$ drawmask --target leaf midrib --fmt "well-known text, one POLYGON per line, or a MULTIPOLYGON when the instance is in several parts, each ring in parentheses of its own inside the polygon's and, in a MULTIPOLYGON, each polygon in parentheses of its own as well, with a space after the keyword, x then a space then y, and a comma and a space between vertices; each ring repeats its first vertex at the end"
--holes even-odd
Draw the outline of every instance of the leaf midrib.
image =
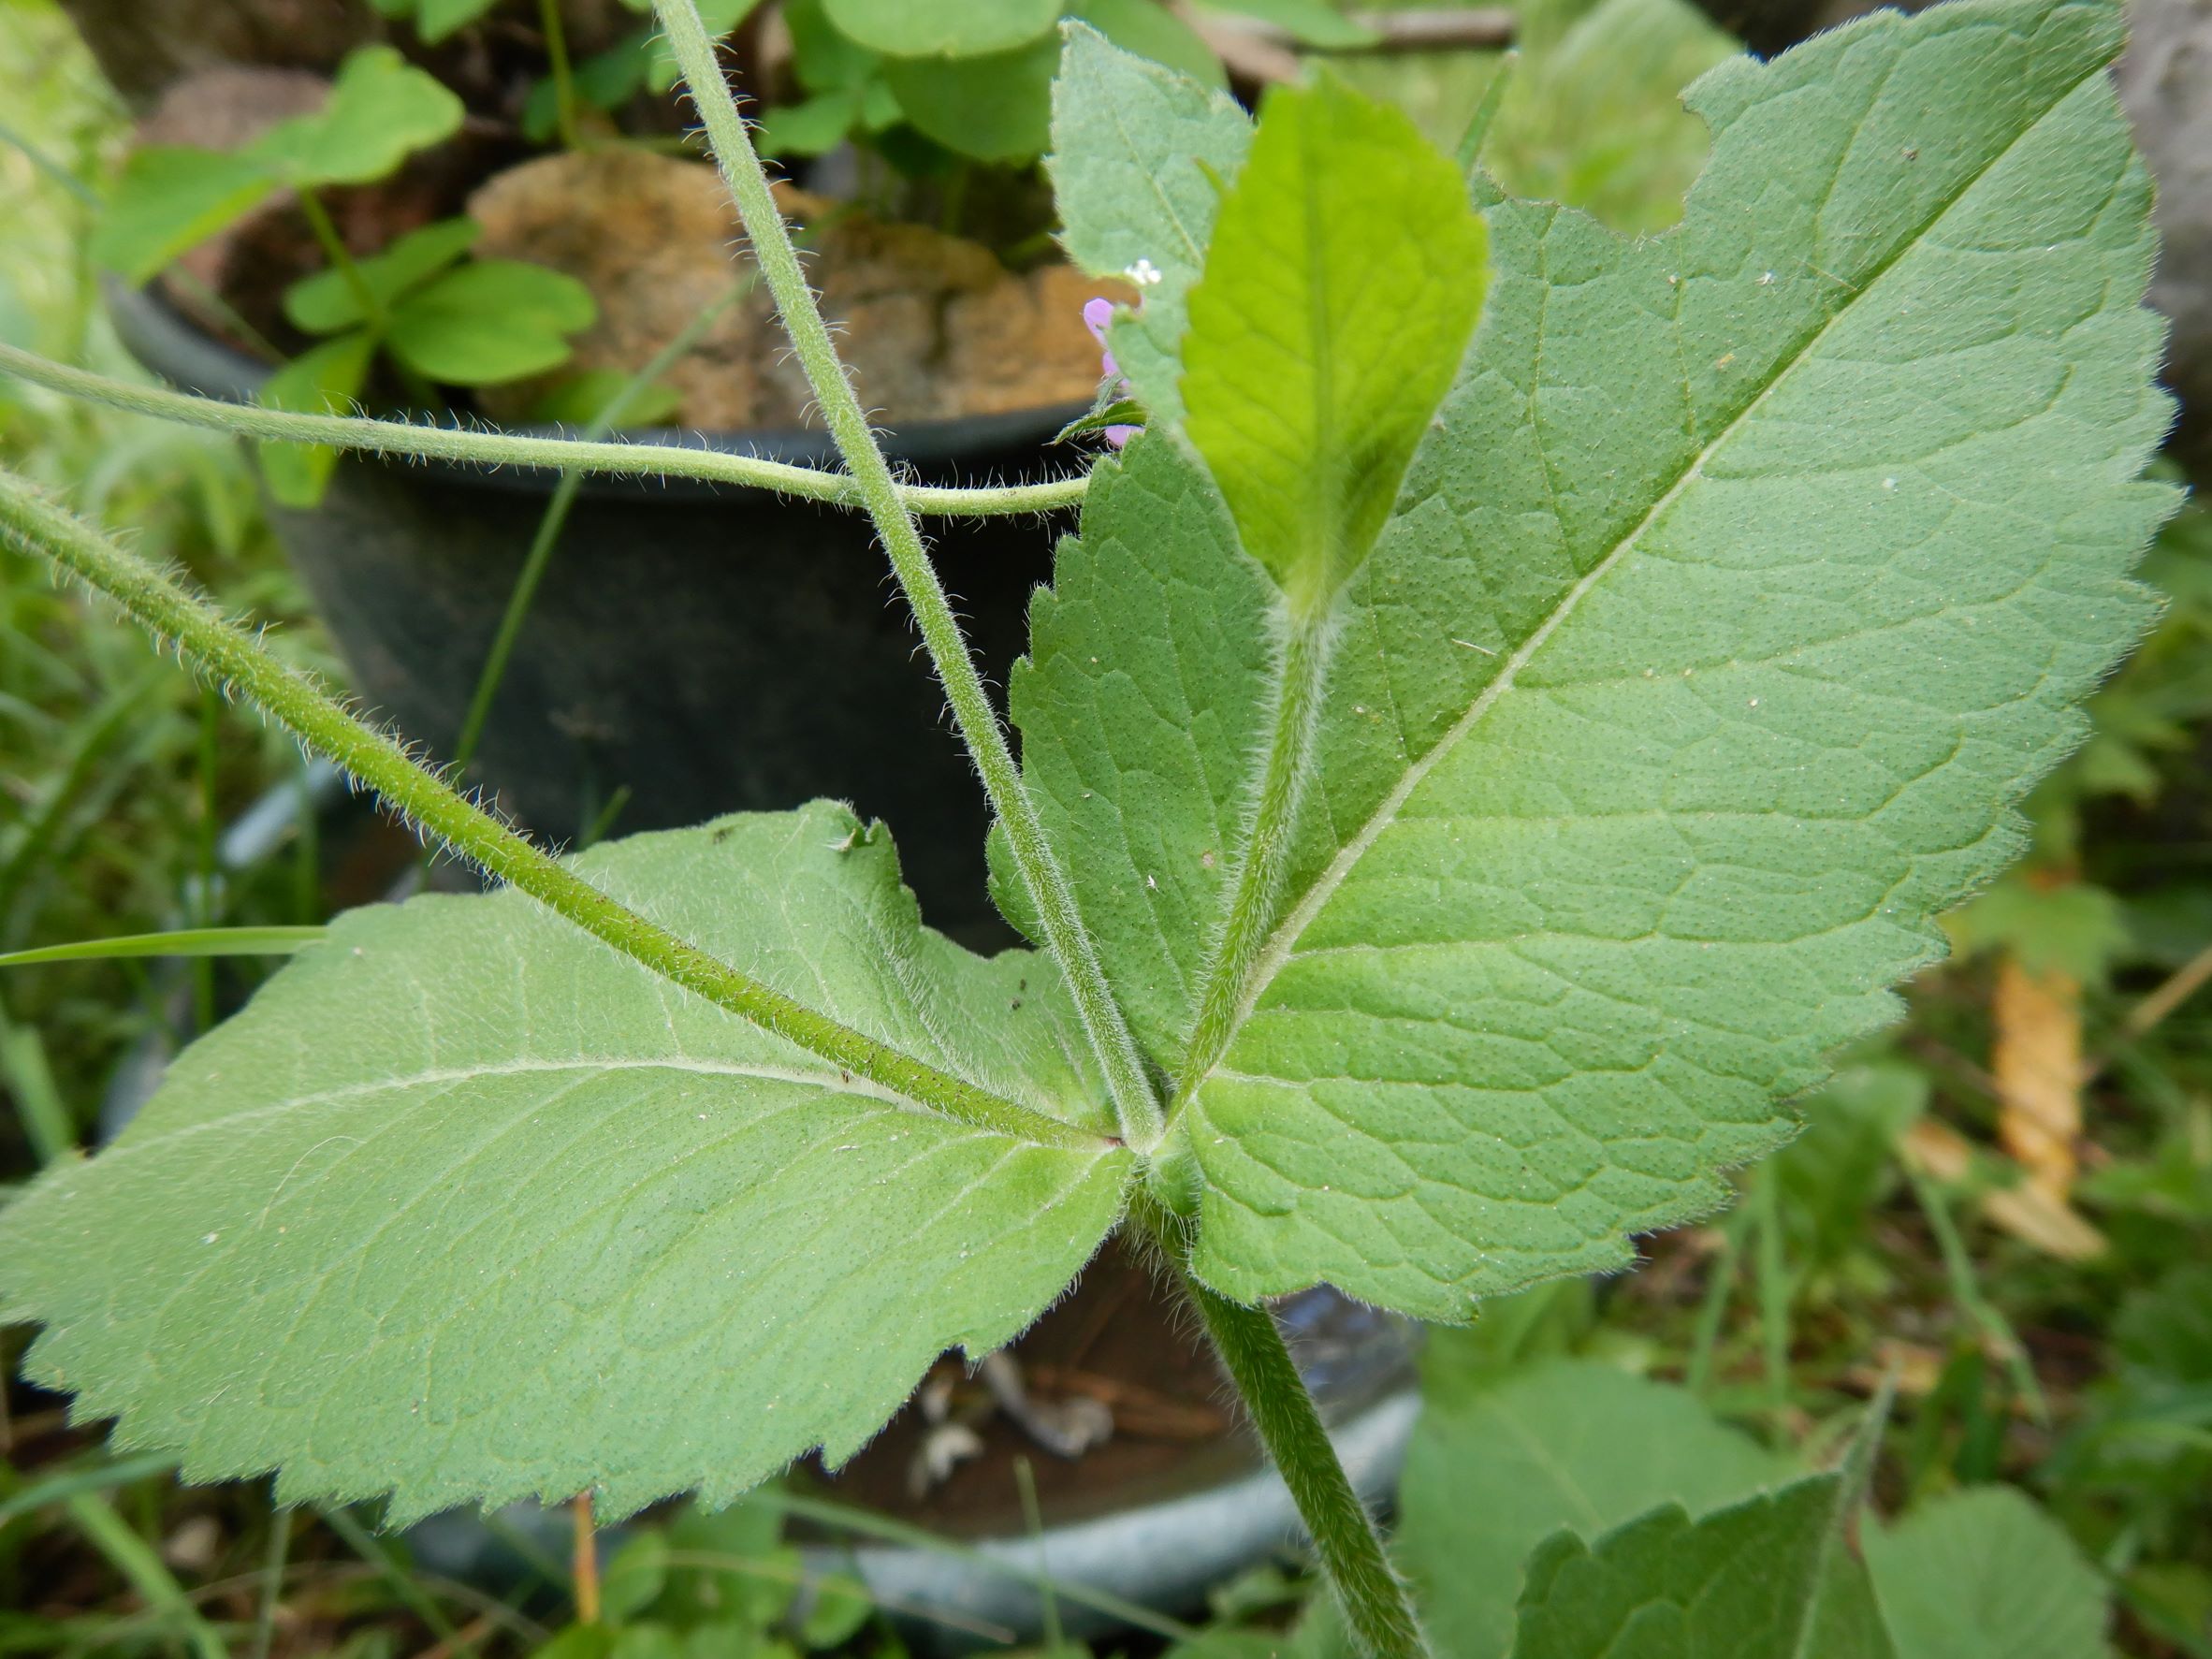
POLYGON ((1810 1563, 1803 1595, 1798 1603, 1788 1659, 1812 1659, 1811 1647, 1823 1590, 1852 1507, 1858 1496, 1848 1463, 1831 1476, 1837 1481, 1834 1497, 1821 1538, 1810 1563))
POLYGON ((1146 186, 1157 200, 1164 217, 1183 240, 1185 250, 1185 265, 1194 269, 1203 264, 1203 249, 1201 239, 1194 237, 1185 224, 1181 213, 1167 193, 1160 167, 1142 165, 1144 151, 1137 144, 1125 120, 1125 111, 1119 100, 1109 98, 1108 107, 1116 134, 1146 182, 1146 186))
POLYGON ((687 1057, 646 1059, 584 1057, 566 1060, 521 1060, 414 1071, 284 1098, 143 1136, 124 1139, 102 1152, 100 1161, 109 1164, 201 1134, 229 1128, 260 1118, 399 1091, 516 1076, 555 1076, 578 1073, 611 1074, 628 1071, 672 1071, 710 1078, 729 1077, 793 1084, 857 1098, 926 1118, 977 1137, 1097 1156, 1114 1149, 1112 1142, 1097 1137, 1096 1144, 1030 1140, 953 1117, 866 1077, 795 1067, 705 1061, 687 1057))
POLYGON ((1810 1645, 1814 1636, 1823 1590, 1839 1550, 1846 1547, 1846 1533, 1854 1510, 1865 1495, 1880 1434, 1887 1420, 1896 1384, 1894 1375, 1885 1380, 1839 1464, 1829 1473, 1837 1482, 1833 1504, 1812 1565, 1807 1592, 1797 1610, 1797 1627, 1790 1651, 1790 1659, 1812 1659, 1810 1645))
MULTIPOLYGON (((1760 409, 1769 397, 1939 225, 2028 138, 2108 65, 2102 61, 2068 84, 1981 167, 1972 171, 1921 221, 1899 238, 1895 248, 1855 284, 1855 291, 1826 319, 1777 357, 1774 367, 1710 441, 1697 450, 1649 509, 1558 602, 1448 730, 1416 761, 1277 925, 1256 959, 1238 1003, 1232 1032, 1244 1027, 1265 990, 1288 959, 1295 943, 1431 772, 1515 686, 1519 673, 1577 609, 1586 594, 1609 574, 1685 491, 1702 477, 1704 467, 1760 409)), ((1204 1073, 1211 1077, 1234 1045, 1233 1034, 1204 1073)), ((1194 1096, 1201 1078, 1185 1086, 1194 1096)))

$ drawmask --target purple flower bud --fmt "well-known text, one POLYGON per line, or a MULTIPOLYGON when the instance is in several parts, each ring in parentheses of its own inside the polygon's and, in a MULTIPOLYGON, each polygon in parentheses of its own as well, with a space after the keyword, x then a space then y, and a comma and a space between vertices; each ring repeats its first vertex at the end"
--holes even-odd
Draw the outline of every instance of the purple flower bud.
MULTIPOLYGON (((1113 313, 1113 302, 1102 297, 1093 298, 1085 303, 1082 313, 1084 323, 1101 348, 1101 377, 1115 381, 1114 394, 1117 399, 1127 397, 1129 391, 1127 381, 1121 378, 1116 359, 1111 351, 1106 349, 1106 332, 1113 313)), ((1133 425, 1113 425, 1102 429, 1105 439, 1115 449, 1121 449, 1141 428, 1133 425)))
POLYGON ((1119 371, 1115 358, 1110 350, 1106 350, 1106 332, 1113 315, 1113 301, 1103 298, 1095 298, 1084 304, 1083 314, 1084 323, 1102 349, 1102 373, 1105 378, 1119 378, 1119 371))

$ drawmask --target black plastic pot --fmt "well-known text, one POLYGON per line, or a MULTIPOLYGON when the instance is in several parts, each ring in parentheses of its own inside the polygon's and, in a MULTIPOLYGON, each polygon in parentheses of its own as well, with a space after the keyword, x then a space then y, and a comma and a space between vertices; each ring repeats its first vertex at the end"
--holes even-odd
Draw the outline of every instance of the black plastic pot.
MULTIPOLYGON (((631 792, 613 825, 617 833, 689 824, 735 808, 785 808, 818 796, 844 799, 893 827, 907 877, 933 924, 984 944, 1005 938, 984 895, 984 803, 865 515, 749 489, 692 483, 592 478, 581 488, 487 726, 473 772, 510 814, 547 839, 569 842, 591 827, 618 789, 631 792)), ((557 474, 346 457, 315 510, 269 509, 275 531, 345 658, 361 698, 435 755, 450 754, 495 632, 557 474)), ((1025 643, 1027 595, 1048 576, 1055 529, 1027 517, 936 524, 932 552, 989 683, 997 686, 1025 643)), ((1081 406, 915 425, 889 440, 892 459, 929 484, 1043 477, 1055 465, 1046 444, 1081 406)), ((115 288, 109 300, 120 337, 140 362, 171 383, 212 397, 251 400, 268 370, 199 329, 153 293, 115 288)), ((827 469, 838 462, 822 432, 765 429, 734 434, 635 433, 827 469)))

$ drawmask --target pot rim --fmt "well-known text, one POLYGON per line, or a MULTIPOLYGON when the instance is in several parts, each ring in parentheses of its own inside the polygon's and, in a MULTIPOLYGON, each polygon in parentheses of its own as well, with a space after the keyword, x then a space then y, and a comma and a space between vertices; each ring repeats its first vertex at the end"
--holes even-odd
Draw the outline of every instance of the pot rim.
MULTIPOLYGON (((949 1613, 1015 1631, 1017 1640, 1041 1637, 1046 1624, 1035 1574, 1084 1586, 1167 1614, 1195 1611, 1211 1586, 1279 1551, 1299 1550, 1306 1535, 1281 1475, 1261 1464, 1031 1532, 976 1537, 957 1537, 907 1518, 941 1540, 937 1548, 853 1537, 796 1542, 808 1581, 856 1575, 874 1596, 901 1610, 890 1615, 918 1652, 945 1658, 992 1644, 930 1615, 949 1613)), ((1378 1511, 1391 1505, 1422 1404, 1419 1389, 1409 1381, 1330 1424, 1328 1433, 1361 1501, 1378 1511)), ((414 1523, 408 1538, 448 1576, 486 1586, 510 1583, 520 1559, 480 1512, 458 1506, 414 1523)), ((565 1512, 525 1499, 497 1511, 504 1524, 557 1552, 572 1523, 565 1512)), ((1078 1638, 1109 1637, 1128 1627, 1089 1603, 1061 1599, 1057 1611, 1066 1633, 1078 1638)), ((630 1535, 627 1521, 600 1530, 601 1549, 609 1552, 630 1535)))
MULTIPOLYGON (((215 335, 185 313, 154 285, 133 286, 112 277, 101 278, 102 296, 118 337, 133 359, 178 389, 231 402, 252 403, 273 372, 269 366, 215 335)), ((991 414, 919 421, 896 429, 878 428, 887 460, 955 482, 962 464, 987 461, 995 473, 1005 473, 1010 455, 1027 449, 1041 450, 1059 430, 1089 410, 1089 402, 1070 401, 991 414)), ((711 430, 670 426, 623 428, 623 440, 706 450, 828 471, 841 470, 842 459, 829 432, 812 428, 770 427, 711 430)), ((562 476, 559 469, 385 457, 446 480, 525 494, 546 494, 562 476)), ((699 492, 772 495, 771 491, 694 479, 595 474, 585 478, 587 490, 694 494, 699 492)), ((572 429, 543 423, 501 425, 502 432, 543 439, 573 435, 572 429)), ((1078 464, 1082 457, 1071 449, 1068 464, 1078 464)))
MULTIPOLYGON (((1161 1611, 1179 1611, 1202 1604, 1205 1590, 1271 1553, 1302 1544, 1306 1535, 1288 1491, 1273 1467, 1261 1466, 1183 1492, 1021 1535, 958 1539, 962 1553, 882 1542, 804 1543, 802 1554, 819 1576, 855 1571, 874 1595, 891 1603, 957 1613, 1015 1629, 1020 1638, 1038 1639, 1045 1629, 1041 1596, 1024 1575, 1041 1570, 1161 1611)), ((1406 1384, 1332 1424, 1328 1432, 1357 1492, 1374 1509, 1391 1503, 1421 1403, 1419 1388, 1406 1384)), ((1103 1637, 1126 1627, 1088 1605, 1062 1602, 1060 1621, 1072 1637, 1103 1637)), ((941 1652, 968 1651, 981 1645, 924 1618, 898 1620, 918 1643, 941 1652)))

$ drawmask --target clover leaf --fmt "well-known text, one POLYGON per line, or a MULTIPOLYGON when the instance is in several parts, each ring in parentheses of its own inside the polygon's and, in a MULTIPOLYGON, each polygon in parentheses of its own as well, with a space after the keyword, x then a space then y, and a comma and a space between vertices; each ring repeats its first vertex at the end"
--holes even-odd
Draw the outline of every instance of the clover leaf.
POLYGON ((464 117, 461 102, 434 78, 406 63, 393 48, 371 46, 349 54, 321 111, 281 122, 238 151, 219 152, 182 146, 152 146, 132 153, 91 243, 94 258, 135 284, 144 282, 190 247, 220 232, 283 188, 309 191, 327 185, 366 183, 386 177, 410 153, 451 137, 464 117))
POLYGON ((462 259, 482 232, 474 220, 455 217, 403 235, 381 255, 356 261, 352 273, 329 269, 304 279, 285 291, 284 307, 287 319, 304 332, 325 335, 369 321, 363 307, 364 293, 381 313, 405 294, 462 259))
POLYGON ((597 313, 590 291, 575 278, 547 268, 516 260, 488 259, 470 261, 408 294, 392 310, 386 343, 401 363, 432 382, 465 386, 493 385, 542 372, 565 361, 571 350, 567 337, 591 326, 597 313))

